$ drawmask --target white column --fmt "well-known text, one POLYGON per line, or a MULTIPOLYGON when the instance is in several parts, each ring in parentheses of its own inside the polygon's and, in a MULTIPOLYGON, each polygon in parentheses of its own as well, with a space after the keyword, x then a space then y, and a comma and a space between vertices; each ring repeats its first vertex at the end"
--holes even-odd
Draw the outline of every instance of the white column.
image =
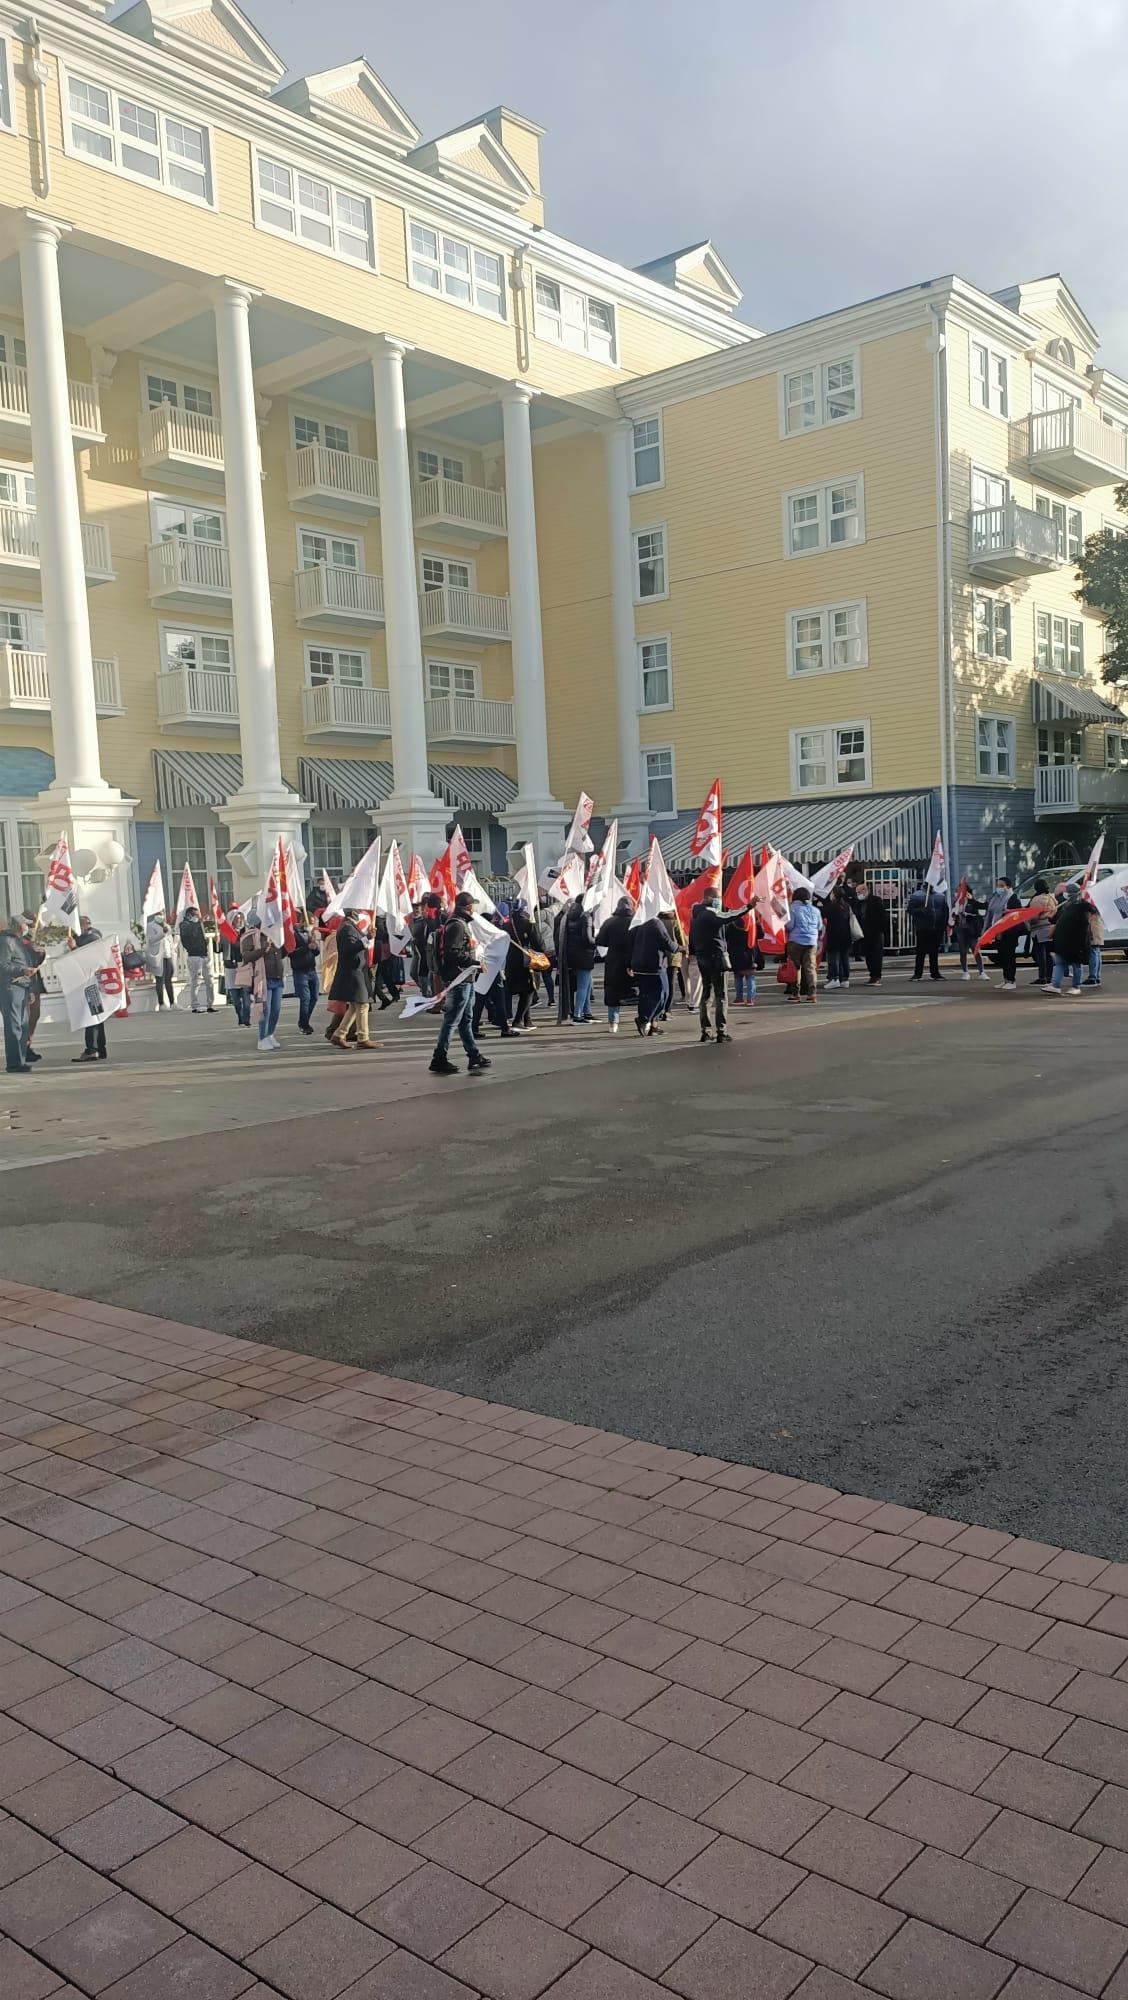
POLYGON ((614 810, 619 819, 621 835, 629 841, 629 854, 644 853, 648 836, 649 810, 643 791, 639 723, 640 686, 637 659, 634 604, 634 562, 630 508, 633 462, 633 425, 620 421, 605 433, 613 651, 618 727, 620 799, 614 810))
POLYGON ((532 840, 542 865, 560 850, 567 814, 550 789, 530 411, 533 389, 516 382, 505 389, 502 404, 508 531, 509 599, 519 796, 503 815, 512 847, 532 840))
POLYGON ((58 269, 58 246, 69 225, 37 212, 27 212, 18 221, 19 253, 45 629, 56 775, 52 785, 36 802, 45 851, 65 830, 80 878, 81 905, 101 927, 123 929, 129 922, 130 875, 124 864, 105 864, 104 854, 127 846, 132 803, 104 782, 100 764, 87 595, 58 269))
POLYGON ((262 478, 250 332, 250 306, 256 291, 226 278, 216 286, 213 296, 222 423, 236 677, 239 699, 242 784, 220 813, 232 839, 235 872, 244 883, 264 878, 275 839, 280 835, 291 841, 302 858, 301 829, 309 810, 283 781, 281 770, 274 647, 262 491, 262 478))
POLYGON ((385 839, 395 837, 430 863, 445 844, 448 813, 444 803, 433 795, 429 784, 422 649, 403 368, 407 344, 384 336, 373 351, 372 363, 379 474, 386 650, 393 761, 393 794, 373 816, 385 839))

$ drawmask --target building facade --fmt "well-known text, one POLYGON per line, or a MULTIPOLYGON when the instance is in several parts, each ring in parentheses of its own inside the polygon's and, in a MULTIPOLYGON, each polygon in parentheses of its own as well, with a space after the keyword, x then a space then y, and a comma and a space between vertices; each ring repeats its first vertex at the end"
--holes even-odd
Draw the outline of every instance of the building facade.
POLYGON ((482 868, 499 872, 526 838, 550 859, 581 787, 636 849, 653 825, 677 861, 708 783, 722 776, 729 843, 763 837, 812 859, 853 838, 874 865, 918 866, 940 825, 956 866, 984 874, 1086 849, 1095 824, 1128 838, 1128 726, 1099 678, 1100 624, 1077 605, 1072 564, 1085 534, 1124 527, 1113 490, 1128 474, 1128 388, 1096 365, 1096 332, 1059 278, 991 296, 953 278, 919 286, 768 336, 734 319, 741 293, 709 241, 627 269, 553 234, 546 221, 538 126, 504 106, 429 140, 363 59, 295 81, 235 0, 139 0, 109 23, 102 0, 43 0, 34 23, 0 0, 0 910, 38 902, 41 852, 66 829, 99 919, 126 923, 155 860, 246 895, 277 833, 339 876, 379 827, 431 859, 457 817, 482 868))

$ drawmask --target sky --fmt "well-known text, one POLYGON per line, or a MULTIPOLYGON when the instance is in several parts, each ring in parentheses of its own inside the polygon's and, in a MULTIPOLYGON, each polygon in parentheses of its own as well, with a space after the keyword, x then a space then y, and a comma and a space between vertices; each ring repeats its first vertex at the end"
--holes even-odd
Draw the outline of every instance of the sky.
POLYGON ((243 0, 245 8, 295 74, 366 54, 427 139, 502 101, 543 125, 542 170, 549 228, 629 266, 710 235, 745 293, 739 316, 765 332, 953 270, 989 291, 1060 270, 1101 335, 1103 363, 1128 376, 1128 207, 1124 204, 1128 13, 1123 1, 949 0, 942 8, 911 0, 578 0, 550 7, 533 0, 429 0, 425 9, 397 0, 243 0))

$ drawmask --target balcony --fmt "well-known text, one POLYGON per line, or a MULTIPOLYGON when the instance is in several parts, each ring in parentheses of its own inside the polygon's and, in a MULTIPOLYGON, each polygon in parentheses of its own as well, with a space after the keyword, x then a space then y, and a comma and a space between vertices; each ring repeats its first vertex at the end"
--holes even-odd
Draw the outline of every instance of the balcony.
POLYGON ((382 739, 390 735, 390 699, 388 689, 333 680, 303 689, 302 697, 304 734, 308 739, 344 735, 382 739))
POLYGON ((421 630, 426 637, 473 640, 488 643, 509 643, 509 597, 492 596, 460 587, 445 586, 423 592, 420 600, 421 630))
POLYGON ((160 480, 172 478, 214 488, 222 485, 224 477, 222 429, 217 419, 164 403, 142 412, 139 419, 140 465, 143 476, 160 480))
POLYGON ((512 700, 489 700, 460 696, 443 696, 429 699, 426 704, 426 727, 428 740, 435 744, 507 744, 515 742, 514 706, 512 700))
POLYGON ((1098 415, 1071 406, 1036 413, 1012 425, 1012 458, 1030 469, 1033 474, 1070 493, 1082 493, 1090 489, 1124 481, 1128 476, 1128 436, 1105 423, 1098 415))
POLYGON ((1034 817, 1084 816, 1128 809, 1128 768, 1110 769, 1091 768, 1074 763, 1037 768, 1035 774, 1034 817))
POLYGON ((148 550, 149 589, 151 601, 159 607, 178 607, 220 611, 228 609, 231 601, 230 557, 227 548, 217 543, 176 536, 150 546, 148 550))
POLYGON ((416 531, 434 531, 449 539, 466 541, 477 544, 485 540, 505 537, 507 533, 506 498, 502 492, 440 477, 436 477, 416 484, 414 500, 416 531))
POLYGON ((160 673, 157 678, 158 722, 162 730, 193 729, 205 730, 237 728, 239 715, 237 682, 234 673, 181 666, 160 673))
POLYGON ((1060 566, 1063 559, 1060 528, 1049 516, 1009 501, 1003 505, 971 510, 968 524, 968 561, 970 569, 975 575, 1002 581, 1046 572, 1060 566))
POLYGON ((351 518, 371 517, 379 513, 378 465, 376 459, 313 444, 289 452, 287 456, 288 495, 291 505, 297 507, 312 506, 324 513, 351 518))
POLYGON ((320 563, 294 573, 296 623, 306 627, 329 627, 370 630, 384 626, 383 578, 379 575, 343 566, 320 563))
MULTIPOLYGON (((0 442, 6 444, 17 443, 30 445, 31 426, 27 371, 14 365, 0 364, 0 442)), ((68 398, 73 443, 78 450, 103 441, 98 388, 94 383, 68 381, 68 398)))
MULTIPOLYGON (((0 712, 11 721, 25 716, 32 721, 50 713, 50 692, 47 654, 42 651, 25 651, 4 643, 0 648, 0 712)), ((121 715, 124 711, 121 699, 118 663, 115 659, 93 659, 93 674, 96 709, 101 716, 121 715)))
MULTIPOLYGON (((38 516, 36 510, 0 504, 0 581, 8 584, 23 585, 39 575, 41 565, 38 516)), ((92 584, 113 580, 108 529, 103 524, 82 522, 81 529, 84 564, 87 581, 92 584)))

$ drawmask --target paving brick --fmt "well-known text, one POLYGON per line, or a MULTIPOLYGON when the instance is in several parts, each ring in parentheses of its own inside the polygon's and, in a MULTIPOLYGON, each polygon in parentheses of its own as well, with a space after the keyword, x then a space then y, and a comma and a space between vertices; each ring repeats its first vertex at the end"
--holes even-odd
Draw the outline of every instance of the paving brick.
POLYGON ((834 1697, 811 1722, 811 1732, 842 1745, 879 1758, 884 1756, 913 1729, 917 1718, 898 1709, 850 1692, 842 1692, 834 1697))
POLYGON ((953 1726, 980 1698, 978 1689, 962 1678, 925 1665, 909 1664, 901 1668, 882 1688, 881 1698, 884 1703, 901 1709, 922 1718, 953 1726))
POLYGON ((361 1744, 351 1737, 333 1737, 330 1742, 286 1768, 286 1783, 327 1805, 342 1809, 353 1799, 369 1791, 398 1768, 396 1762, 382 1752, 361 1744))
POLYGON ((489 1881, 492 1893, 562 1928, 570 1928, 578 1917, 609 1892, 622 1879, 623 1869, 556 1837, 550 1835, 489 1881))
POLYGON ((702 1823, 770 1852, 782 1855, 825 1816, 826 1807, 749 1773, 700 1815, 702 1823))
POLYGON ((1099 1780, 1074 1771, 1061 1768, 1015 1751, 998 1764, 980 1786, 979 1795, 1038 1819, 1044 1819, 1064 1828, 1072 1828, 1100 1790, 1099 1780))
MULTIPOLYGON (((582 1841, 612 1820, 623 1808, 628 1796, 621 1788, 608 1784, 604 1780, 570 1766, 559 1766, 511 1800, 493 1798, 495 1804, 513 1803, 520 1816, 545 1829, 572 1840, 582 1841)), ((454 1782, 459 1766, 466 1760, 458 1760, 448 1768, 448 1777, 454 1782)))
POLYGON ((14 1818, 0 1818, 0 1890, 57 1857, 57 1848, 37 1831, 14 1818))
POLYGON ((246 1993, 253 1982, 252 1975, 196 1938, 183 1936, 107 1989, 103 2000, 233 2000, 246 1993))
POLYGON ((736 1925, 725 1921, 717 1923, 668 1970, 662 1983, 689 2000, 719 2000, 719 1996, 753 1995, 755 2000, 788 2000, 810 1969, 810 1960, 736 1925))
POLYGON ((713 1922, 713 1914, 635 1875, 628 1876, 570 1926, 576 1935, 615 1960, 621 1960, 638 1972, 656 1978, 689 1949, 713 1922))
POLYGON ((114 1885, 71 1857, 58 1857, 29 1872, 23 1872, 0 1892, 0 1934, 6 1934, 26 1948, 34 1948, 51 1932, 67 1925, 116 1894, 114 1885))
POLYGON ((1080 1818, 1074 1822, 1074 1830, 1078 1835, 1128 1851, 1128 1789, 1109 1785, 1101 1788, 1080 1818))
POLYGON ((10 1940, 0 1939, 0 1990, 7 2000, 46 2000, 46 1996, 57 1994, 59 1987, 58 1975, 10 1940))
POLYGON ((697 1817, 737 1783, 737 1773, 732 1765, 675 1744, 668 1744, 629 1773, 629 1788, 644 1797, 693 1818, 697 1817))
POLYGON ((8 1804, 18 1817, 41 1832, 53 1834, 124 1794, 125 1788, 112 1777, 91 1765, 74 1760, 31 1785, 10 1795, 8 1804))
POLYGON ((473 1801, 412 1843, 419 1853, 481 1885, 540 1841, 541 1836, 537 1829, 512 1815, 480 1801, 473 1801))
POLYGON ((534 2000, 584 1954, 585 1945, 523 1911, 503 1908, 451 1948, 441 1960, 442 1968, 495 2000, 534 2000))
POLYGON ((809 1875, 762 1925, 762 1934, 779 1944, 801 1953, 843 1974, 852 1975, 862 1971, 901 1926, 899 1913, 842 1885, 809 1875))
POLYGON ((996 1815, 997 1807, 984 1800, 918 1776, 911 1776, 872 1813, 873 1820, 910 1838, 926 1842, 957 1855, 965 1853, 996 1815))
POLYGON ((323 1905, 307 1914, 252 1954, 247 1966, 292 2000, 333 2000, 390 1955, 393 1947, 371 1929, 339 1911, 323 1905))
POLYGON ((667 1885, 674 1891, 734 1921, 755 1927, 803 1880, 803 1872, 784 1861, 725 1836, 720 1836, 667 1885))
POLYGON ((1019 1813, 1003 1810, 968 1851, 968 1859, 1023 1884, 1066 1898, 1099 1852, 1096 1842, 1019 1813))
MULTIPOLYGON (((596 1714, 552 1743, 552 1753, 556 1757, 614 1781, 625 1777, 661 1747, 659 1737, 612 1716, 596 1714)), ((490 1722, 497 1726, 496 1711, 490 1722)))
POLYGON ((118 1878, 122 1885, 167 1914, 173 1914, 247 1867, 246 1856, 199 1827, 187 1827, 122 1868, 118 1878))
POLYGON ((1084 1992, 1099 1995, 1128 1951, 1128 1930, 1101 1917, 1030 1889, 1025 1891, 992 1940, 993 1948, 1018 1960, 1027 1967, 1080 1988, 1084 1992))
POLYGON ((666 1884, 715 1841, 715 1829, 701 1825, 645 1800, 638 1800, 588 1839, 585 1844, 593 1852, 661 1885, 666 1884))
MULTIPOLYGON (((1060 1710, 993 1688, 963 1717, 959 1726, 963 1731, 1037 1755, 1043 1755, 1063 1733, 1069 1721, 1060 1710)), ((1126 1700, 1126 1719, 1128 1719, 1128 1700, 1126 1700)), ((1128 1698, 1128 1687, 1123 1693, 1128 1698)))
POLYGON ((184 1826, 183 1820, 157 1803, 137 1794, 124 1794, 67 1828, 59 1835, 60 1843, 89 1865, 106 1872, 119 1869, 139 1855, 164 1842, 184 1826))
POLYGON ((277 1780, 236 1759, 229 1759, 215 1769, 166 1794, 164 1803, 186 1819, 197 1822, 214 1833, 219 1833, 282 1795, 284 1788, 277 1780))
MULTIPOLYGON (((466 1985, 405 1951, 396 1951, 393 1955, 381 1961, 372 1972, 362 1977, 348 1992, 347 2000, 478 2000, 466 1985)), ((246 2000, 259 2000, 260 1990, 263 2000, 273 2000, 273 1989, 256 1988, 246 1996, 246 2000)))
POLYGON ((788 1860, 870 1897, 879 1897, 920 1852, 920 1843, 901 1834, 839 1810, 830 1811, 796 1843, 787 1850, 788 1860))
POLYGON ((499 1897, 434 1864, 424 1863, 395 1885, 389 1887, 363 1910, 364 1920, 382 1934, 429 1962, 439 1957, 500 1907, 499 1897))
POLYGON ((1013 1961, 915 1920, 909 1920, 866 1970, 866 1986, 892 2000, 941 2000, 994 2000, 1013 1968, 1013 1961))
POLYGON ((408 1843, 447 1819, 466 1803, 466 1794, 426 1774, 409 1769, 400 1769, 349 1805, 350 1815, 371 1828, 408 1843))
POLYGON ((814 1739, 796 1729, 764 1717, 748 1714, 727 1728, 711 1741, 709 1748, 711 1757, 771 1780, 781 1780, 810 1754, 814 1739))
POLYGON ((219 1950, 234 1958, 243 1958, 313 1909, 317 1899, 296 1885, 254 1862, 181 1909, 179 1913, 186 1927, 196 1931, 219 1950))
POLYGON ((960 1789, 975 1791, 1002 1760, 1006 1753, 1002 1746, 977 1739, 932 1722, 923 1722, 890 1752, 891 1763, 960 1789))
POLYGON ((864 1816, 878 1806, 903 1781, 900 1772, 890 1764, 832 1743, 824 1743, 786 1777, 787 1785, 807 1796, 864 1816))
POLYGON ((994 1872, 931 1847, 924 1850, 885 1892, 885 1900, 896 1908, 978 1943, 985 1943, 1022 1892, 1019 1885, 994 1872))
POLYGON ((130 1895, 115 1895, 40 1941, 38 1949, 48 1962, 83 1991, 98 1994, 176 1941, 181 1934, 177 1926, 130 1895))
POLYGON ((1128 1856, 1115 1849, 1107 1849, 1095 1858, 1079 1883, 1073 1889, 1070 1899, 1074 1904, 1109 1918, 1123 1925, 1128 1924, 1128 1856))

